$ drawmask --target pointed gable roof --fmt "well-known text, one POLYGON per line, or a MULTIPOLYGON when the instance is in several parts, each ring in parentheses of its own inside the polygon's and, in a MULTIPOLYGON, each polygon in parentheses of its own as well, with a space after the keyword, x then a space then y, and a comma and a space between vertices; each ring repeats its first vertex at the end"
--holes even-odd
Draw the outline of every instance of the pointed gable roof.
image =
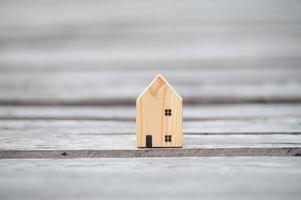
POLYGON ((158 74, 154 79, 146 88, 139 96, 138 95, 137 102, 148 90, 151 94, 152 93, 154 89, 152 88, 157 88, 158 86, 166 84, 172 91, 177 97, 180 101, 183 101, 182 97, 176 92, 173 88, 161 74, 158 74))

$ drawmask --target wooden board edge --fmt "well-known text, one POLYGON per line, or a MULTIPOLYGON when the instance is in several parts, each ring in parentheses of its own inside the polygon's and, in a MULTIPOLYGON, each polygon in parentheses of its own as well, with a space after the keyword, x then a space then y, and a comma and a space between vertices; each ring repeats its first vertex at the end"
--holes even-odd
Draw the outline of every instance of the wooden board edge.
POLYGON ((145 149, 125 150, 0 150, 0 159, 58 159, 81 158, 128 158, 151 157, 218 157, 249 156, 301 156, 301 147, 295 147, 291 148, 287 147, 281 148, 193 148, 189 149, 173 148, 166 149, 166 148, 145 149))

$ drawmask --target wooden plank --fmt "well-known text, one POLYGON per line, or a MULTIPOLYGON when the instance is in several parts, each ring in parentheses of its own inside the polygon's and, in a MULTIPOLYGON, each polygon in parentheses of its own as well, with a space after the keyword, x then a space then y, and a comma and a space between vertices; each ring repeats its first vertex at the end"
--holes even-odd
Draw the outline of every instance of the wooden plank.
MULTIPOLYGON (((126 61, 126 62, 118 60, 103 60, 80 62, 76 62, 68 61, 69 57, 62 57, 63 60, 57 63, 53 61, 51 62, 36 63, 28 62, 20 63, 15 60, 2 62, 0 66, 1 72, 20 73, 38 72, 40 73, 44 72, 51 73, 63 71, 69 71, 76 72, 81 71, 85 72, 90 71, 100 71, 99 74, 108 71, 114 72, 123 71, 121 72, 129 71, 143 70, 149 74, 141 72, 140 75, 145 76, 151 76, 149 73, 154 73, 155 76, 158 73, 171 75, 177 71, 180 71, 185 74, 185 69, 200 72, 200 76, 205 76, 201 78, 208 76, 220 76, 220 73, 226 73, 227 70, 234 71, 245 71, 254 78, 256 78, 253 74, 257 72, 257 78, 265 75, 264 71, 270 69, 274 69, 277 71, 281 70, 285 73, 294 69, 299 71, 299 65, 301 58, 297 56, 265 57, 256 58, 250 57, 222 58, 218 57, 206 58, 196 58, 192 59, 186 58, 182 58, 177 57, 163 60, 155 59, 150 59, 146 60, 140 59, 131 59, 126 61), (292 68, 289 70, 286 68, 292 68)), ((270 70, 272 78, 274 75, 273 70, 270 70)), ((217 81, 220 79, 212 79, 217 81)), ((296 72, 294 75, 297 76, 296 72)))
MULTIPOLYGON (((73 133, 74 134, 96 134, 94 135, 126 134, 135 135, 135 121, 101 121, 79 120, 46 120, 0 120, 0 131, 18 135, 22 133, 47 135, 47 130, 57 132, 63 134, 73 133)), ((300 123, 301 118, 280 118, 253 119, 248 119, 244 120, 240 119, 219 120, 207 121, 189 121, 184 123, 184 133, 187 135, 203 135, 252 134, 299 134, 301 130, 300 123)))
MULTIPOLYGON (((135 137, 133 134, 129 135, 121 134, 110 135, 82 134, 69 134, 49 133, 48 135, 23 133, 25 134, 15 135, 1 134, 1 150, 87 150, 91 149, 100 150, 137 150, 135 137)), ((235 134, 237 135, 184 135, 184 143, 183 148, 187 149, 194 148, 200 149, 213 148, 268 148, 286 148, 301 147, 301 138, 300 134, 294 135, 280 134, 252 135, 240 134, 242 135, 235 134)))
MULTIPOLYGON (((135 107, 131 106, 0 106, 0 119, 13 120, 21 119, 36 120, 40 119, 49 120, 92 120, 105 121, 109 120, 114 121, 135 121, 135 107)), ((255 119, 259 120, 263 118, 271 118, 275 119, 277 118, 281 119, 288 117, 299 117, 301 114, 301 104, 295 103, 297 104, 250 104, 202 105, 193 106, 185 105, 183 111, 184 121, 198 121, 200 120, 205 121, 237 119, 255 119)))
MULTIPOLYGON (((1 150, 8 150, 69 150, 106 149, 108 150, 117 149, 136 149, 135 131, 135 126, 134 122, 110 121, 102 121, 66 120, 62 121, 58 120, 0 120, 0 128, 1 150)), ((210 122, 190 122, 184 123, 184 148, 238 148, 253 147, 266 148, 301 147, 300 123, 300 119, 292 118, 291 119, 266 121, 262 120, 256 121, 249 120, 243 121, 215 121, 210 124, 210 122)))
MULTIPOLYGON (((28 150, 30 155, 34 151, 38 152, 36 156, 42 151, 47 150, 61 151, 70 150, 75 151, 75 156, 88 155, 85 150, 102 150, 95 154, 99 156, 108 155, 115 155, 113 150, 133 150, 129 154, 135 154, 135 134, 134 107, 46 107, 30 107, 2 106, 0 109, 0 128, 1 152, 7 155, 22 155, 26 156, 28 153, 22 150, 28 150), (16 154, 11 154, 9 150, 21 150, 16 154)), ((183 155, 191 155, 191 151, 198 155, 204 155, 203 151, 217 152, 209 149, 222 148, 227 149, 216 155, 230 155, 229 151, 234 155, 251 155, 260 155, 257 150, 251 150, 245 151, 245 148, 266 148, 261 155, 283 155, 283 148, 300 148, 301 140, 300 104, 252 104, 250 105, 188 106, 184 115, 187 119, 184 124, 184 149, 188 149, 188 154, 185 150, 183 155), (238 148, 231 151, 229 150, 232 148, 238 148), (198 149, 202 153, 196 153, 198 149)), ((45 157, 53 155, 47 151, 41 154, 45 157)), ((170 155, 180 155, 177 150, 170 155)), ((117 151, 120 156, 127 152, 117 151)), ((171 154, 161 152, 163 157, 171 154)))
POLYGON ((187 199, 196 200, 200 198, 217 200, 224 199, 253 199, 255 195, 260 199, 269 199, 276 200, 285 199, 298 200, 300 196, 301 159, 292 157, 238 157, 234 158, 220 157, 218 158, 150 158, 128 159, 50 159, 28 160, 24 159, 14 160, 0 160, 0 198, 8 200, 15 199, 33 200, 48 199, 151 199, 187 199))
MULTIPOLYGON (((148 85, 155 75, 154 73, 145 73, 144 69, 128 72, 124 72, 120 70, 114 71, 64 71, 48 73, 42 72, 32 72, 28 73, 16 72, 5 72, 0 74, 0 103, 3 104, 54 105, 59 104, 74 105, 125 105, 130 104, 134 105, 135 99, 143 90, 145 85, 148 85)), ((300 68, 287 68, 277 69, 270 68, 260 70, 256 69, 244 70, 245 69, 235 70, 237 69, 230 70, 226 69, 190 71, 190 70, 168 71, 166 76, 170 82, 183 98, 186 104, 213 103, 234 103, 257 102, 301 102, 301 95, 300 68)))

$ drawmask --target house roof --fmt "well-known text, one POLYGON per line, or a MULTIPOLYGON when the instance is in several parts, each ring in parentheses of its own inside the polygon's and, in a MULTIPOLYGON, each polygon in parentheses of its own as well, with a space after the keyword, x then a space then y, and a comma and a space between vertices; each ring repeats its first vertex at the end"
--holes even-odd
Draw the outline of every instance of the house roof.
POLYGON ((182 97, 178 94, 168 82, 161 74, 158 74, 154 79, 145 89, 142 93, 138 96, 137 101, 150 89, 152 85, 156 83, 157 81, 161 79, 172 91, 178 98, 181 101, 183 101, 182 97))

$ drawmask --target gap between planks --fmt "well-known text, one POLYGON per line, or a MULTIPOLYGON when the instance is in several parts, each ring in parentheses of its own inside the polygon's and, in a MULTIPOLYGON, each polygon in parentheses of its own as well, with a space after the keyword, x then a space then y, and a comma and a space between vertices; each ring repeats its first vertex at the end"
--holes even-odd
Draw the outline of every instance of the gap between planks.
MULTIPOLYGON (((40 100, 32 99, 28 100, 24 99, 20 100, 14 99, 5 100, 0 98, 0 106, 79 106, 134 106, 136 101, 132 98, 106 99, 99 99, 95 98, 93 99, 86 99, 82 100, 74 99, 70 100, 52 99, 44 100, 46 99, 40 100)), ((245 97, 247 98, 241 97, 229 97, 222 98, 224 97, 213 98, 215 97, 190 97, 184 99, 184 106, 210 105, 234 105, 239 104, 243 105, 252 104, 301 104, 301 97, 294 96, 294 97, 287 96, 285 97, 245 97)))
POLYGON ((154 148, 152 149, 122 150, 0 150, 0 159, 38 159, 45 158, 52 159, 85 158, 128 158, 151 157, 208 157, 241 156, 301 156, 301 148, 208 148, 204 149, 198 148, 187 149, 177 148, 154 148))
MULTIPOLYGON (((53 116, 55 117, 49 116, 51 117, 45 116, 1 116, 0 114, 0 120, 5 120, 9 121, 14 120, 37 120, 58 121, 71 121, 69 120, 76 121, 84 121, 82 120, 89 121, 102 121, 131 122, 135 122, 136 120, 135 118, 129 117, 84 117, 86 116, 80 117, 73 116, 69 117, 69 116, 65 117, 53 116)), ((301 118, 301 115, 283 115, 281 116, 274 116, 244 117, 216 117, 212 118, 196 117, 187 117, 182 121, 186 122, 190 122, 209 121, 219 121, 223 120, 223 121, 244 120, 251 120, 249 121, 256 120, 264 120, 273 118, 274 119, 278 119, 297 118, 301 118)))

